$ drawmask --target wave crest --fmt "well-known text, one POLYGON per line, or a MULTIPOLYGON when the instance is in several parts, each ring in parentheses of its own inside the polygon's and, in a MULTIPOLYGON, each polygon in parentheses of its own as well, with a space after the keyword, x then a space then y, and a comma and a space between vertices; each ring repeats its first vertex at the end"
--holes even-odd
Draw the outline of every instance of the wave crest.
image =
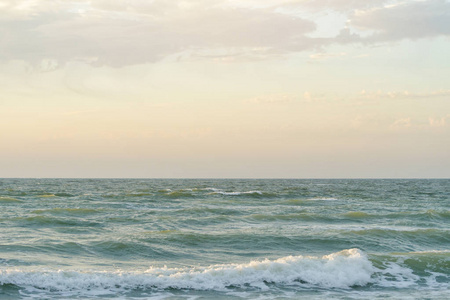
POLYGON ((81 292, 91 290, 102 290, 111 292, 115 290, 150 289, 162 290, 167 289, 224 290, 234 287, 250 287, 264 290, 269 288, 267 284, 291 285, 306 284, 329 288, 349 288, 353 286, 363 286, 370 282, 375 269, 364 253, 357 249, 350 249, 320 257, 298 256, 290 256, 274 260, 253 261, 249 263, 238 264, 215 265, 207 267, 185 268, 158 268, 152 267, 143 272, 105 271, 93 271, 89 272, 75 271, 54 271, 6 269, 0 270, 0 281, 1 285, 10 284, 22 287, 31 287, 54 292, 81 292))

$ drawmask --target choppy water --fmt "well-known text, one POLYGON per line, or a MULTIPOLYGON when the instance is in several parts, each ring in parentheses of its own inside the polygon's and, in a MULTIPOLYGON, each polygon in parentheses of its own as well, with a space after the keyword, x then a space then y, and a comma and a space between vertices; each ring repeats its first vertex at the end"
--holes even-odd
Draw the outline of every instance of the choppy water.
POLYGON ((0 179, 0 299, 52 298, 65 299, 79 298, 234 299, 329 299, 370 299, 376 297, 400 299, 447 299, 450 294, 450 180, 233 180, 77 179, 0 179))

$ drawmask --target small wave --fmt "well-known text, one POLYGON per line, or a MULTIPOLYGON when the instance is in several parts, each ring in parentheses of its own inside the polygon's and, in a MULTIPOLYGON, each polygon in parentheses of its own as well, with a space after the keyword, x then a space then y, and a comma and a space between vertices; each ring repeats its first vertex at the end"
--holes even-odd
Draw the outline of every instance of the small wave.
POLYGON ((425 215, 429 216, 430 217, 435 217, 447 219, 450 219, 450 211, 437 211, 432 209, 425 211, 425 215))
POLYGON ((222 191, 220 189, 207 187, 208 188, 202 188, 199 190, 208 191, 214 192, 218 192, 222 191))
POLYGON ((380 213, 370 214, 364 212, 356 211, 351 211, 340 215, 342 216, 352 218, 386 218, 390 219, 409 218, 421 219, 425 220, 432 219, 445 219, 450 217, 450 213, 445 211, 428 210, 421 212, 415 212, 409 211, 390 213, 384 214, 380 213))
POLYGON ((349 212, 342 215, 345 217, 352 218, 367 218, 371 216, 371 215, 368 214, 363 212, 355 211, 351 211, 353 212, 349 212))
POLYGON ((180 191, 173 191, 165 194, 167 197, 172 198, 191 198, 195 196, 191 193, 186 191, 178 190, 180 191))
POLYGON ((370 229, 366 229, 354 230, 348 231, 348 233, 363 235, 369 234, 380 235, 397 234, 412 235, 410 236, 419 235, 423 235, 442 234, 446 235, 446 234, 450 233, 448 230, 442 229, 431 228, 425 229, 411 229, 405 228, 407 229, 397 228, 368 228, 370 229))
POLYGON ((75 197, 75 195, 68 193, 60 192, 62 193, 55 193, 54 195, 58 197, 75 197))
POLYGON ((19 217, 11 219, 17 222, 24 223, 28 225, 33 224, 31 225, 46 226, 74 226, 85 227, 102 226, 101 223, 85 221, 83 220, 70 219, 66 217, 62 218, 51 217, 43 215, 36 215, 38 216, 26 217, 19 217))
POLYGON ((91 214, 101 212, 97 209, 81 208, 52 208, 54 209, 36 210, 32 211, 32 213, 39 214, 43 214, 47 213, 54 214, 80 214, 82 215, 87 214, 91 214))
POLYGON ((151 196, 155 195, 153 193, 141 192, 139 193, 129 193, 124 196, 127 197, 140 197, 151 196))
POLYGON ((450 243, 450 230, 433 228, 423 228, 421 229, 404 227, 406 228, 372 228, 352 230, 345 231, 341 231, 342 236, 346 236, 368 242, 380 245, 383 245, 384 249, 399 250, 405 250, 409 248, 411 244, 419 242, 423 245, 427 245, 427 247, 436 247, 450 243))
POLYGON ((9 197, 0 197, 0 202, 7 203, 17 203, 22 202, 24 201, 15 198, 9 197))
POLYGON ((450 219, 450 211, 441 211, 430 209, 431 210, 422 211, 416 212, 418 211, 406 211, 391 213, 384 215, 379 215, 377 216, 384 217, 393 219, 398 218, 402 218, 406 217, 418 219, 450 219))
POLYGON ((254 214, 247 217, 248 218, 257 220, 262 221, 287 221, 294 220, 311 221, 321 219, 323 220, 328 219, 321 215, 304 212, 298 212, 300 213, 284 214, 276 215, 258 214, 254 214))
POLYGON ((304 204, 308 201, 305 199, 289 199, 291 200, 287 200, 281 203, 288 205, 299 205, 299 206, 304 204))
POLYGON ((418 251, 403 253, 393 253, 396 254, 410 254, 427 255, 440 255, 444 254, 446 255, 450 255, 450 250, 430 250, 426 251, 418 251))
POLYGON ((309 198, 306 200, 313 201, 338 201, 339 199, 332 197, 315 197, 313 198, 309 198))
POLYGON ((117 199, 124 200, 122 199, 129 198, 136 198, 154 196, 154 194, 152 193, 140 192, 136 192, 138 193, 110 193, 102 195, 102 197, 106 198, 117 199))
POLYGON ((151 230, 142 232, 142 234, 147 235, 153 235, 155 234, 160 235, 164 235, 177 233, 181 232, 178 230, 174 230, 168 229, 170 230, 156 230, 158 231, 151 230))
POLYGON ((229 192, 218 190, 207 194, 211 195, 215 195, 232 196, 249 196, 258 197, 265 196, 267 197, 274 196, 274 194, 258 191, 249 191, 241 192, 235 191, 229 192))
POLYGON ((243 213, 240 210, 236 209, 227 208, 221 207, 190 207, 192 208, 187 208, 176 210, 175 213, 183 214, 198 215, 228 215, 226 216, 233 215, 239 215, 243 213))
POLYGON ((207 267, 179 268, 156 268, 152 267, 143 272, 116 271, 112 272, 102 271, 83 272, 79 271, 62 271, 34 270, 28 271, 17 269, 0 269, 0 283, 5 284, 11 284, 25 288, 35 288, 52 292, 73 292, 79 295, 97 290, 107 293, 139 289, 161 290, 170 289, 212 290, 226 291, 235 287, 269 290, 268 284, 287 285, 297 285, 302 284, 327 288, 341 288, 346 289, 356 286, 364 286, 371 282, 371 276, 376 270, 363 252, 357 249, 349 249, 321 257, 299 256, 289 256, 274 260, 253 261, 245 264, 237 264, 215 265, 207 267))

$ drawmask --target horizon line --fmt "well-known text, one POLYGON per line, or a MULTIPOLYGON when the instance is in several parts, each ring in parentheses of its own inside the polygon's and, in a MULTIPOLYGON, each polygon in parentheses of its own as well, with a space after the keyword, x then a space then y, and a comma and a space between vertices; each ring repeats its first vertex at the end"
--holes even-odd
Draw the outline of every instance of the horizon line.
POLYGON ((0 179, 135 179, 158 180, 445 180, 450 179, 450 177, 213 177, 209 178, 205 177, 0 177, 0 179))

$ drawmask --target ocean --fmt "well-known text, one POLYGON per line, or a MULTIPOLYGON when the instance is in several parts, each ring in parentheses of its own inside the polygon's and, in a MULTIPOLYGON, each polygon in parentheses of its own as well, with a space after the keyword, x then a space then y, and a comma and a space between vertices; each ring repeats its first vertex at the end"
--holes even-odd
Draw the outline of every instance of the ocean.
POLYGON ((450 180, 351 179, 347 180, 265 179, 10 179, 0 179, 0 299, 371 299, 375 298, 408 299, 450 299, 450 180))

